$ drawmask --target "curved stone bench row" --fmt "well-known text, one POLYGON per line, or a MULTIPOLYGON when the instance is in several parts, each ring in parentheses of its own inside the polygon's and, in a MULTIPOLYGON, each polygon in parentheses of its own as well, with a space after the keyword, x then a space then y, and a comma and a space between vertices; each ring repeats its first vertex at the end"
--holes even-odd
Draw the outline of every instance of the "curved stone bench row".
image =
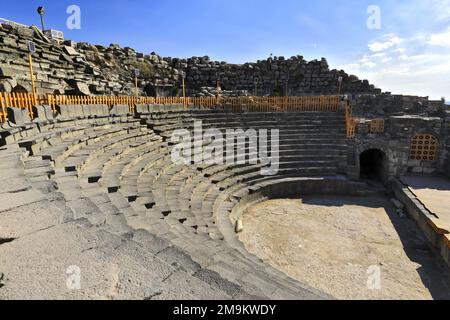
MULTIPOLYGON (((177 229, 178 234, 172 236, 178 236, 189 232, 192 228, 185 228, 183 224, 179 223, 185 218, 179 217, 174 217, 174 211, 173 206, 169 206, 165 198, 167 194, 164 190, 164 188, 168 183, 168 181, 178 178, 177 174, 178 168, 171 163, 171 161, 166 161, 166 167, 157 171, 156 173, 155 169, 152 173, 154 174, 153 179, 147 182, 150 185, 154 185, 157 189, 162 188, 156 194, 152 194, 152 200, 157 204, 156 207, 152 207, 153 211, 158 211, 153 221, 157 221, 163 219, 168 224, 162 227, 164 224, 159 223, 158 228, 161 235, 166 236, 165 232, 170 229, 177 229), (174 171, 170 169, 176 169, 174 171), (166 180, 162 179, 166 177, 166 180)), ((121 210, 128 209, 127 207, 126 198, 130 199, 130 195, 127 195, 120 200, 115 197, 116 205, 121 206, 121 210)), ((196 231, 200 230, 204 227, 200 225, 201 226, 195 226, 196 231)), ((206 240, 201 239, 203 243, 206 240)), ((199 242, 194 244, 198 246, 199 242)), ((121 192, 122 188, 120 188, 119 193, 121 192)), ((187 243, 183 240, 185 245, 187 243)), ((209 232, 211 235, 213 232, 209 232)), ((192 251, 191 254, 195 254, 192 251)), ((174 240, 173 238, 168 239, 174 240)))
MULTIPOLYGON (((22 172, 23 176, 36 174, 36 169, 41 165, 55 170, 45 171, 38 175, 36 183, 47 183, 46 196, 53 201, 64 199, 64 203, 57 202, 66 215, 66 221, 81 221, 80 217, 85 218, 92 223, 82 223, 82 227, 94 232, 100 237, 102 229, 109 232, 103 236, 113 239, 113 234, 124 235, 120 249, 124 246, 132 248, 132 252, 114 249, 110 254, 131 260, 142 265, 144 259, 158 261, 163 264, 156 270, 148 269, 148 281, 153 285, 154 274, 165 273, 164 277, 158 277, 161 289, 148 297, 165 298, 200 298, 204 299, 219 298, 253 298, 241 288, 227 281, 214 272, 203 268, 196 264, 184 253, 172 245, 141 230, 134 230, 123 228, 126 224, 120 215, 121 211, 117 211, 105 217, 98 217, 100 209, 111 208, 109 200, 105 198, 103 204, 96 207, 87 199, 94 190, 87 188, 77 188, 78 180, 78 172, 83 170, 108 152, 108 157, 117 157, 120 153, 126 158, 135 156, 129 150, 139 148, 141 155, 147 152, 149 137, 158 138, 150 133, 144 135, 134 134, 135 128, 120 128, 120 135, 110 131, 110 127, 92 131, 86 136, 86 129, 92 127, 88 125, 83 129, 79 129, 79 135, 72 135, 73 129, 67 129, 67 136, 60 135, 57 140, 51 137, 43 143, 39 140, 31 140, 43 145, 33 153, 25 152, 16 144, 10 142, 7 147, 1 150, 0 156, 5 156, 5 152, 11 149, 17 150, 17 159, 23 158, 28 167, 28 172, 22 172), (70 205, 71 210, 67 210, 64 204, 70 205), (102 225, 98 229, 95 224, 102 225), (154 249, 150 253, 147 249, 154 249), (129 138, 119 137, 125 135, 129 138)), ((14 291, 7 291, 15 282, 9 282, 10 286, 0 292, 0 296, 9 297, 14 297, 14 291)), ((151 290, 146 286, 145 290, 136 295, 145 298, 144 293, 151 290)), ((136 288, 121 282, 126 291, 136 288)), ((134 297, 134 292, 129 292, 125 297, 134 297)), ((106 167, 113 163, 105 158, 106 167)), ((20 143, 22 139, 18 134, 15 139, 20 143)), ((66 125, 70 125, 71 120, 64 119, 66 125)), ((141 278, 138 283, 146 283, 145 278, 141 278)), ((72 225, 72 222, 67 222, 64 226, 72 225)), ((131 123, 139 123, 131 118, 131 123)), ((23 135, 22 138, 29 138, 29 135, 23 135)))
MULTIPOLYGON (((27 148, 29 152, 25 157, 26 173, 39 189, 44 191, 48 199, 63 199, 73 215, 69 219, 85 219, 90 229, 120 237, 126 243, 139 243, 139 248, 163 243, 162 249, 150 255, 151 259, 155 259, 175 268, 174 274, 182 273, 183 279, 201 281, 199 285, 209 297, 249 298, 253 297, 294 299, 301 298, 325 298, 326 296, 293 280, 262 262, 239 247, 230 246, 234 227, 229 215, 243 197, 264 185, 269 185, 278 181, 308 175, 336 174, 339 170, 339 162, 345 162, 345 131, 338 127, 338 116, 324 113, 324 119, 316 120, 318 127, 327 120, 334 121, 322 126, 337 136, 308 132, 321 128, 305 125, 308 115, 298 115, 297 120, 284 128, 282 122, 276 125, 289 131, 281 136, 283 154, 279 174, 275 176, 264 176, 260 174, 261 165, 238 165, 232 166, 208 164, 181 166, 173 163, 170 155, 172 145, 166 141, 172 130, 189 128, 195 118, 209 119, 205 128, 216 126, 224 130, 237 124, 255 128, 265 128, 277 123, 279 117, 275 115, 261 115, 271 121, 259 121, 258 116, 252 115, 240 123, 241 114, 236 116, 213 111, 186 110, 174 107, 170 112, 153 111, 146 114, 146 108, 136 108, 142 117, 138 120, 125 114, 102 121, 86 111, 93 109, 81 107, 58 119, 37 124, 38 130, 55 124, 64 130, 73 124, 84 128, 39 139, 34 139, 29 135, 13 138, 16 143, 27 140, 39 147, 27 148), (299 146, 303 139, 316 138, 320 147, 315 148, 314 144, 299 146), (337 145, 342 147, 331 154, 326 153, 337 145), (296 125, 304 125, 299 132, 294 131, 296 125), (322 154, 314 155, 315 150, 321 150, 322 154), (329 145, 322 143, 330 138, 329 145)), ((161 298, 168 297, 177 283, 166 283, 163 278, 160 282, 166 290, 161 298)), ((192 296, 205 297, 197 290, 192 296)), ((140 248, 139 252, 143 257, 147 256, 140 248)))
MULTIPOLYGON (((205 237, 196 237, 188 234, 190 230, 180 223, 181 217, 174 217, 177 213, 173 211, 173 206, 169 213, 167 212, 160 212, 156 214, 155 221, 159 221, 158 228, 160 232, 160 236, 162 236, 177 244, 189 253, 197 262, 205 264, 205 266, 210 266, 213 261, 210 257, 220 253, 223 254, 228 254, 226 251, 226 245, 218 253, 216 248, 223 247, 224 244, 220 245, 205 237), (209 251, 204 251, 206 247, 209 251), (210 243, 209 247, 206 243, 210 243)), ((230 263, 229 268, 234 264, 230 262, 238 258, 230 255, 228 259, 229 263, 230 263)), ((157 204, 163 195, 162 195, 155 194, 154 197, 157 204)), ((256 286, 260 285, 264 280, 260 279, 256 282, 256 286)), ((283 288, 282 284, 277 284, 277 288, 283 288)), ((240 263, 244 263, 248 261, 241 259, 240 263)), ((157 231, 150 227, 151 232, 155 232, 157 231)), ((155 208, 152 208, 151 212, 155 213, 155 208)), ((236 266, 235 272, 242 267, 241 265, 238 269, 236 266)), ((259 292, 263 293, 261 286, 259 292)), ((158 186, 157 180, 154 187, 158 186)), ((147 216, 152 213, 146 212, 147 216)), ((172 171, 169 176, 175 173, 172 171)), ((160 207, 159 211, 164 211, 160 207)), ((200 227, 196 226, 198 231, 200 227)), ((264 276, 267 277, 267 272, 264 276)), ((252 271, 254 275, 255 270, 252 271)))
MULTIPOLYGON (((118 208, 120 212, 123 212, 125 210, 130 209, 124 196, 122 199, 118 198, 117 196, 119 192, 115 192, 109 195, 110 198, 112 203, 118 208)), ((198 246, 197 247, 202 245, 202 243, 204 244, 203 239, 202 242, 195 242, 191 244, 194 246, 198 246)), ((205 252, 204 251, 203 255, 206 256, 205 252)))
MULTIPOLYGON (((207 227, 207 224, 201 225, 204 221, 199 223, 194 218, 184 216, 189 212, 185 210, 181 213, 177 211, 183 206, 177 206, 173 201, 177 195, 176 188, 171 188, 170 181, 176 180, 179 183, 184 180, 198 170, 194 170, 190 173, 188 169, 176 168, 170 160, 166 158, 166 162, 163 161, 159 168, 154 168, 151 172, 150 179, 147 179, 145 184, 150 185, 154 185, 157 190, 156 194, 152 194, 151 199, 147 201, 155 202, 151 205, 160 204, 156 206, 157 212, 154 221, 163 220, 168 223, 163 229, 161 224, 157 225, 161 234, 170 237, 174 235, 165 234, 170 229, 176 229, 176 233, 175 237, 180 237, 185 244, 186 240, 181 236, 194 230, 196 234, 201 233, 203 227, 207 227), (159 188, 166 186, 171 190, 161 191, 159 188), (187 222, 189 225, 188 229, 183 225, 187 222), (172 206, 167 204, 172 202, 172 206)), ((203 206, 200 208, 191 208, 193 212, 212 212, 212 205, 208 207, 203 206)), ((142 205, 145 201, 140 201, 139 196, 136 201, 142 205)), ((156 207, 151 206, 153 215, 156 207)), ((208 181, 205 186, 206 190, 210 184, 208 181)), ((148 193, 153 190, 147 190, 143 192, 148 193)), ((205 201, 201 200, 197 203, 204 203, 205 201)), ((207 218, 211 222, 211 217, 207 218)), ((209 232, 210 235, 215 232, 209 232)), ((177 240, 172 238, 172 241, 177 240)), ((205 241, 203 237, 201 240, 205 241)))

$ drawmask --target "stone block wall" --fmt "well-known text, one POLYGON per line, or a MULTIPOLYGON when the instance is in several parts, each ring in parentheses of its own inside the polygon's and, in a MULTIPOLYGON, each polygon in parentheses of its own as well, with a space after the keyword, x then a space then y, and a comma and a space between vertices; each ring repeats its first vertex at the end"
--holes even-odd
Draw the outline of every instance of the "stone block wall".
POLYGON ((286 59, 282 57, 271 57, 265 60, 240 65, 210 60, 208 56, 183 59, 159 56, 155 53, 148 54, 138 53, 134 49, 113 44, 107 47, 80 42, 66 41, 62 44, 55 43, 46 38, 37 28, 12 27, 8 25, 0 25, 0 90, 8 91, 17 90, 30 90, 27 40, 35 41, 37 51, 33 56, 35 73, 37 74, 37 88, 39 94, 51 93, 84 94, 134 95, 134 69, 140 69, 139 88, 142 94, 176 96, 181 94, 181 79, 185 75, 188 95, 207 96, 214 95, 218 79, 223 95, 253 95, 256 88, 258 95, 291 95, 338 94, 338 77, 343 77, 342 92, 375 94, 382 93, 367 81, 337 70, 330 70, 326 59, 307 61, 300 55, 286 59))
POLYGON ((444 138, 445 147, 442 151, 443 164, 442 169, 445 175, 450 178, 450 117, 446 117, 448 118, 445 118, 444 131, 443 140, 444 138))
POLYGON ((358 178, 359 166, 359 155, 366 150, 373 149, 378 149, 384 152, 389 161, 389 179, 391 180, 408 172, 428 174, 431 173, 444 173, 450 176, 450 146, 449 142, 450 126, 450 118, 446 119, 435 117, 410 116, 406 115, 404 116, 393 116, 385 118, 385 132, 381 134, 372 134, 368 132, 367 124, 362 124, 357 127, 357 135, 353 144, 349 144, 350 150, 350 157, 354 157, 354 160, 348 162, 353 164, 349 169, 348 174, 353 177, 358 178), (410 159, 411 141, 418 134, 431 134, 440 142, 439 153, 437 161, 419 161, 410 159))
POLYGON ((420 115, 436 117, 442 117, 444 113, 449 107, 441 100, 436 101, 430 100, 426 97, 399 95, 393 95, 389 93, 384 93, 377 95, 369 94, 359 94, 350 96, 353 107, 353 114, 356 116, 362 116, 372 118, 394 115, 420 115))

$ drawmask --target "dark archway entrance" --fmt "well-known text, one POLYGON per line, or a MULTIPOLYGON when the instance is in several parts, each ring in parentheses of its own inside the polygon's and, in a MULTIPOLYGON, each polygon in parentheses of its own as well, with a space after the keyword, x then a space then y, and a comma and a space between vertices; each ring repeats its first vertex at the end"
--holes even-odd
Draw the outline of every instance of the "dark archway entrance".
POLYGON ((381 182, 386 183, 388 179, 388 161, 386 156, 384 152, 378 149, 370 149, 365 151, 360 154, 360 178, 365 179, 376 180, 381 182))

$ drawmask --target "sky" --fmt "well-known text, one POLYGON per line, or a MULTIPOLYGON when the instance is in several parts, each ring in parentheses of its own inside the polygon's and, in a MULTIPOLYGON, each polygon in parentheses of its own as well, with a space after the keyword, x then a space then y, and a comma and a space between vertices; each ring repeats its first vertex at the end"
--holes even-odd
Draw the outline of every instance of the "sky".
POLYGON ((64 31, 66 39, 105 45, 116 43, 124 47, 128 46, 147 54, 155 51, 162 56, 185 57, 208 55, 211 59, 233 63, 253 62, 266 58, 270 55, 289 57, 302 54, 307 60, 326 58, 331 68, 342 69, 363 79, 367 79, 381 89, 394 93, 427 96, 433 99, 444 97, 450 102, 450 0, 227 0, 79 0, 29 0, 25 1, 3 1, 0 17, 26 24, 40 25, 40 19, 35 9, 40 5, 46 8, 45 21, 46 27, 64 31), (80 8, 80 29, 70 29, 66 21, 75 21, 67 10, 73 4, 80 8))

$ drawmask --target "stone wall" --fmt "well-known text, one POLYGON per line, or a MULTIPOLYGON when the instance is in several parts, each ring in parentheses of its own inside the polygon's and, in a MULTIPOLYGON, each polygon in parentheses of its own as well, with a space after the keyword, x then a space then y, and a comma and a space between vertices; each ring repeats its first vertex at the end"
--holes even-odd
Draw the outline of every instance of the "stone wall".
POLYGON ((450 176, 450 157, 449 130, 450 120, 437 117, 424 117, 418 116, 405 115, 401 116, 391 116, 385 118, 385 132, 382 134, 370 134, 366 123, 362 123, 358 125, 356 138, 352 144, 350 144, 348 175, 355 178, 359 178, 360 166, 359 161, 359 157, 362 152, 372 149, 378 149, 384 152, 389 161, 389 180, 392 180, 409 172, 429 174, 432 173, 445 173, 450 176), (438 139, 440 145, 439 154, 437 161, 419 161, 410 159, 410 153, 412 138, 418 134, 431 134, 438 139))
POLYGON ((31 92, 31 84, 29 76, 27 41, 34 40, 37 50, 33 57, 38 93, 102 95, 134 95, 134 70, 139 68, 140 72, 138 83, 140 94, 150 96, 178 96, 182 94, 181 85, 183 76, 186 77, 187 92, 188 96, 216 96, 218 79, 220 84, 220 93, 225 96, 240 96, 253 95, 256 89, 257 95, 296 95, 338 94, 338 78, 343 77, 342 92, 352 97, 355 114, 376 117, 387 115, 420 114, 431 116, 441 116, 444 109, 448 109, 442 101, 430 101, 425 97, 403 96, 383 93, 367 81, 337 70, 330 70, 326 59, 307 61, 300 55, 286 59, 282 57, 271 57, 267 59, 241 65, 212 61, 207 57, 195 57, 184 59, 162 57, 154 53, 148 54, 138 53, 134 49, 113 44, 107 47, 80 42, 66 41, 61 44, 49 40, 35 27, 28 28, 0 25, 0 91, 24 91, 31 92))
POLYGON ((271 57, 266 60, 261 60, 254 63, 247 63, 242 65, 228 64, 224 62, 211 61, 209 57, 197 58, 192 58, 185 60, 178 60, 174 66, 178 69, 186 72, 188 85, 192 88, 199 88, 205 85, 214 86, 219 78, 221 87, 225 90, 244 90, 252 94, 256 91, 257 95, 292 95, 337 94, 339 90, 338 85, 338 77, 343 77, 343 92, 360 93, 377 93, 382 92, 365 80, 360 80, 355 76, 347 75, 344 71, 330 70, 326 59, 307 61, 301 56, 297 56, 287 59, 280 57, 271 57))
POLYGON ((362 94, 352 95, 353 114, 356 116, 362 116, 372 118, 396 115, 419 115, 437 117, 441 117, 445 115, 445 110, 450 108, 441 100, 436 101, 430 100, 426 97, 399 95, 393 95, 389 93, 383 93, 378 95, 366 94, 362 94))
POLYGON ((445 118, 444 135, 444 142, 446 145, 445 149, 443 150, 443 154, 442 156, 444 160, 443 167, 443 171, 450 179, 450 117, 445 118))
POLYGON ((436 224, 436 216, 429 211, 422 203, 418 197, 411 192, 411 190, 400 181, 396 180, 393 184, 393 190, 395 197, 401 201, 409 215, 417 224, 426 238, 433 246, 441 256, 447 264, 450 267, 450 246, 446 235, 436 224))
POLYGON ((359 80, 356 76, 348 75, 344 71, 330 70, 326 59, 307 61, 300 55, 287 59, 280 57, 271 57, 266 60, 241 65, 212 61, 207 57, 195 57, 184 59, 161 57, 155 53, 147 54, 139 53, 131 48, 122 48, 116 44, 112 44, 108 47, 68 41, 58 44, 49 40, 36 28, 15 28, 4 24, 0 28, 0 90, 8 91, 17 90, 30 90, 27 50, 27 40, 34 40, 37 50, 33 56, 35 73, 37 74, 37 89, 40 94, 47 93, 129 95, 134 94, 134 69, 140 69, 139 84, 141 94, 152 95, 165 95, 176 96, 181 94, 181 79, 185 74, 188 95, 209 96, 213 95, 219 79, 223 95, 245 95, 254 94, 255 87, 258 95, 286 95, 286 86, 288 95, 338 94, 338 77, 343 77, 343 93, 367 93, 376 94, 382 92, 365 80, 359 80))

